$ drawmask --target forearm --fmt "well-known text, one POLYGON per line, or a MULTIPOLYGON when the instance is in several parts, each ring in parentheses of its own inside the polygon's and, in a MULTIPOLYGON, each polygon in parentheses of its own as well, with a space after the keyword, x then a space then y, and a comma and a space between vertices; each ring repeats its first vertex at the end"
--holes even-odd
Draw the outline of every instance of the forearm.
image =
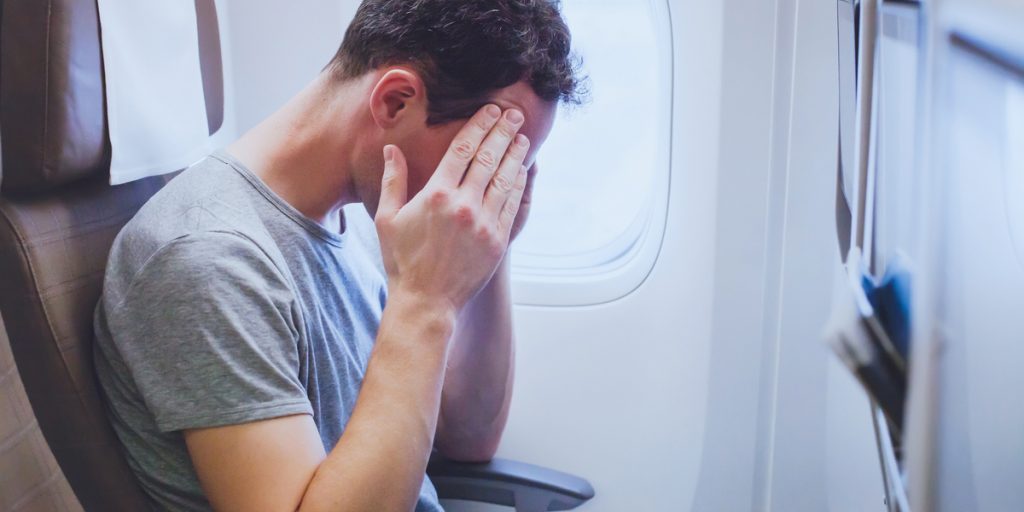
POLYGON ((306 492, 301 510, 409 511, 415 506, 433 443, 445 370, 446 350, 454 325, 454 314, 439 309, 424 298, 399 293, 391 296, 384 312, 378 336, 354 411, 340 440, 317 470, 306 492))
POLYGON ((494 456, 508 417, 514 375, 514 343, 510 291, 510 273, 507 257, 498 268, 490 282, 469 302, 460 316, 449 354, 448 367, 444 383, 436 445, 445 456, 460 460, 488 460, 494 456))

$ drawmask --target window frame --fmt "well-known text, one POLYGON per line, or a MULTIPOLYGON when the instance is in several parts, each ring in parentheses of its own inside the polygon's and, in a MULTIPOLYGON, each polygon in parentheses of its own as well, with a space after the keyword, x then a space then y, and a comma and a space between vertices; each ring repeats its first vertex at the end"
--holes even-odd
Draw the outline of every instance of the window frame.
POLYGON ((641 286, 653 270, 662 248, 667 222, 672 163, 675 68, 674 41, 671 12, 668 0, 647 0, 651 10, 660 67, 665 76, 659 82, 659 97, 666 98, 666 108, 659 113, 659 133, 665 134, 664 144, 660 144, 651 183, 650 200, 640 209, 627 229, 602 248, 577 254, 562 256, 550 256, 511 251, 513 287, 512 293, 514 304, 528 306, 569 307, 603 304, 624 298, 641 286))

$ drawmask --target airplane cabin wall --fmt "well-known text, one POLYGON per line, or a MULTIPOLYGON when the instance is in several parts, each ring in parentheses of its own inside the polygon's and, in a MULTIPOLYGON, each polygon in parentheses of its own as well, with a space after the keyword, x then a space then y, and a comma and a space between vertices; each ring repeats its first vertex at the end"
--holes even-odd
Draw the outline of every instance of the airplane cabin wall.
POLYGON ((236 80, 232 90, 236 108, 234 112, 237 133, 242 134, 274 111, 311 81, 330 60, 339 46, 347 26, 358 4, 349 0, 305 0, 286 2, 270 0, 217 0, 222 16, 222 28, 227 22, 228 30, 226 53, 230 53, 230 72, 236 80))
POLYGON ((723 65, 716 254, 715 321, 712 345, 710 403, 701 478, 693 510, 873 510, 884 506, 868 403, 859 389, 821 340, 830 309, 834 278, 840 270, 834 218, 838 115, 836 10, 833 2, 782 0, 775 2, 728 0, 724 2, 725 38, 723 65))

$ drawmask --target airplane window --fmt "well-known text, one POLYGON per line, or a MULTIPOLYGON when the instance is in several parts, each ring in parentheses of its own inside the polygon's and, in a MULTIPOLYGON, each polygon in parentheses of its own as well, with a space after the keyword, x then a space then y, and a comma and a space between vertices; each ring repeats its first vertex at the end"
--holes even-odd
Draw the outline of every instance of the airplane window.
POLYGON ((583 60, 583 71, 589 78, 589 101, 580 107, 562 108, 550 137, 538 155, 539 173, 535 186, 530 221, 514 247, 516 269, 574 269, 600 267, 629 253, 649 223, 655 173, 668 173, 665 156, 670 138, 661 117, 670 111, 669 72, 671 65, 668 51, 660 47, 652 3, 633 0, 565 0, 562 11, 572 32, 574 48, 583 60))
POLYGON ((1024 144, 1019 143, 1024 140, 1024 83, 1015 82, 1010 84, 1007 93, 1007 134, 1004 139, 1006 147, 1006 175, 1007 185, 1005 189, 1009 220, 1019 262, 1024 266, 1024 144))

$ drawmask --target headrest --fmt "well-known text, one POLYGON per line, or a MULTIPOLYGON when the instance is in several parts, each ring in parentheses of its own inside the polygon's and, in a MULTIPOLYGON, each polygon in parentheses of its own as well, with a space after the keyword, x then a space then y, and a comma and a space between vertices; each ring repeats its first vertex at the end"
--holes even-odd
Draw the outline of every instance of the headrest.
MULTIPOLYGON (((110 146, 107 132, 98 10, 96 0, 4 0, 1 4, 3 11, 0 20, 0 131, 3 137, 2 158, 2 192, 39 192, 109 171, 110 146)), ((219 127, 223 118, 223 83, 219 33, 214 0, 196 0, 201 64, 206 104, 211 133, 219 127)))

